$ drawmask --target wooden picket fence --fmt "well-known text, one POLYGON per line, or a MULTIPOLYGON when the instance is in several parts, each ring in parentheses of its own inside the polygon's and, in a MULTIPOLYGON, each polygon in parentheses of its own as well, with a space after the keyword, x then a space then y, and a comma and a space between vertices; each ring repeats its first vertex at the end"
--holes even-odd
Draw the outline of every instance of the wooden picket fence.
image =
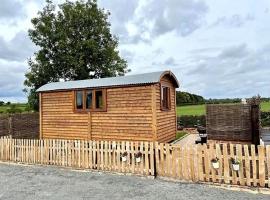
POLYGON ((246 186, 251 186, 270 187, 270 146, 258 146, 257 151, 254 145, 226 144, 195 145, 182 147, 178 145, 162 144, 156 144, 155 152, 156 151, 156 167, 158 175, 178 179, 196 182, 212 182, 246 186), (232 167, 231 158, 238 159, 240 162, 240 167, 239 171, 234 171, 232 167), (219 168, 214 170, 211 160, 218 157, 219 161, 219 168))
POLYGON ((216 144, 185 146, 150 142, 106 141, 61 140, 57 139, 32 140, 30 139, 14 139, 6 137, 7 138, 0 138, 0 161, 18 162, 29 164, 54 165, 74 168, 116 172, 138 174, 146 176, 160 176, 195 182, 212 182, 230 184, 235 185, 261 187, 270 187, 270 146, 258 146, 256 150, 255 145, 225 144, 216 144), (240 160, 240 171, 233 171, 230 158, 235 158, 240 160), (219 159, 219 168, 214 170, 211 161, 214 157, 219 159), (135 157, 141 153, 139 163, 135 157))
POLYGON ((61 166, 85 169, 92 169, 106 171, 112 171, 124 173, 131 173, 145 175, 154 175, 154 144, 149 142, 128 142, 98 141, 68 140, 45 139, 43 140, 19 139, 13 139, 5 137, 7 138, 0 138, 0 161, 10 161, 31 164, 56 165, 61 166), (139 152, 142 154, 140 162, 136 162, 135 155, 139 152), (123 156, 124 152, 126 154, 124 162, 123 156))

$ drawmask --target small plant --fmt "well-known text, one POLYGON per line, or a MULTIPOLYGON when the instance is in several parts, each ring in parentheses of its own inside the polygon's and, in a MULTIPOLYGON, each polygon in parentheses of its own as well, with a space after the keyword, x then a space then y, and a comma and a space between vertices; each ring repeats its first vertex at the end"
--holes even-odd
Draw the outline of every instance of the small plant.
POLYGON ((240 167, 240 161, 236 158, 232 158, 230 159, 231 161, 232 167, 234 171, 239 171, 240 167))
POLYGON ((140 152, 139 152, 135 154, 135 159, 137 163, 141 162, 142 153, 140 152))
POLYGON ((135 154, 135 158, 139 158, 142 157, 142 153, 140 152, 139 152, 135 154))
POLYGON ((239 160, 235 158, 231 158, 231 163, 234 164, 239 165, 240 163, 240 161, 239 160))
POLYGON ((219 158, 215 157, 217 158, 213 158, 211 161, 212 165, 214 169, 218 169, 219 167, 219 158))
POLYGON ((217 158, 218 157, 214 158, 210 161, 213 163, 216 163, 220 160, 217 158))
POLYGON ((127 157, 128 153, 126 151, 120 154, 120 155, 123 162, 126 162, 127 161, 127 157))

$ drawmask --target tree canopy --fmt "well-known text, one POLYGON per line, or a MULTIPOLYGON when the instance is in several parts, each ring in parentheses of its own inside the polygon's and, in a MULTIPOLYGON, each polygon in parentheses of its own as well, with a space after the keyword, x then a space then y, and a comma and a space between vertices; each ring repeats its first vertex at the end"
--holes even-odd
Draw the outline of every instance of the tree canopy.
POLYGON ((128 70, 126 61, 121 58, 117 49, 118 45, 118 39, 110 32, 110 24, 108 20, 109 13, 98 7, 96 0, 81 1, 71 2, 67 1, 59 6, 58 10, 51 0, 46 0, 47 3, 43 10, 38 12, 38 16, 32 19, 33 28, 29 30, 29 36, 33 43, 40 48, 28 62, 31 69, 26 74, 26 79, 24 83, 26 87, 25 91, 28 93, 28 101, 31 107, 38 110, 38 96, 35 91, 41 86, 49 82, 53 82, 61 80, 76 80, 117 76, 124 75, 128 70))
POLYGON ((187 92, 177 91, 176 94, 176 102, 178 106, 182 105, 186 105, 201 104, 205 103, 205 99, 201 96, 194 94, 189 93, 187 92))

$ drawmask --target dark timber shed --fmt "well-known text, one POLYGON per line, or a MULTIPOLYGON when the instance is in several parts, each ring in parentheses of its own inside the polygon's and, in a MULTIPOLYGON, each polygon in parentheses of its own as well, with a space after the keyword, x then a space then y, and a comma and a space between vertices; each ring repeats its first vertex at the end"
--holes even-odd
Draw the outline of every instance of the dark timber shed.
POLYGON ((79 139, 102 140, 123 140, 168 142, 176 138, 176 107, 175 92, 179 85, 177 79, 173 73, 169 71, 156 72, 117 77, 75 81, 59 82, 49 83, 38 89, 40 101, 40 138, 79 139))

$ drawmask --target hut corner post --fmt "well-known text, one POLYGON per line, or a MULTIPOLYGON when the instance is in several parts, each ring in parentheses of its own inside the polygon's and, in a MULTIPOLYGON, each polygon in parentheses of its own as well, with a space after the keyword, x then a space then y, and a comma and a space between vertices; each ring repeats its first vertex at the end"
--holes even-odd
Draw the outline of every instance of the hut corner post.
POLYGON ((152 104, 151 102, 152 106, 152 125, 153 137, 153 141, 157 141, 157 117, 156 102, 156 89, 155 85, 153 85, 151 86, 152 96, 152 104))

